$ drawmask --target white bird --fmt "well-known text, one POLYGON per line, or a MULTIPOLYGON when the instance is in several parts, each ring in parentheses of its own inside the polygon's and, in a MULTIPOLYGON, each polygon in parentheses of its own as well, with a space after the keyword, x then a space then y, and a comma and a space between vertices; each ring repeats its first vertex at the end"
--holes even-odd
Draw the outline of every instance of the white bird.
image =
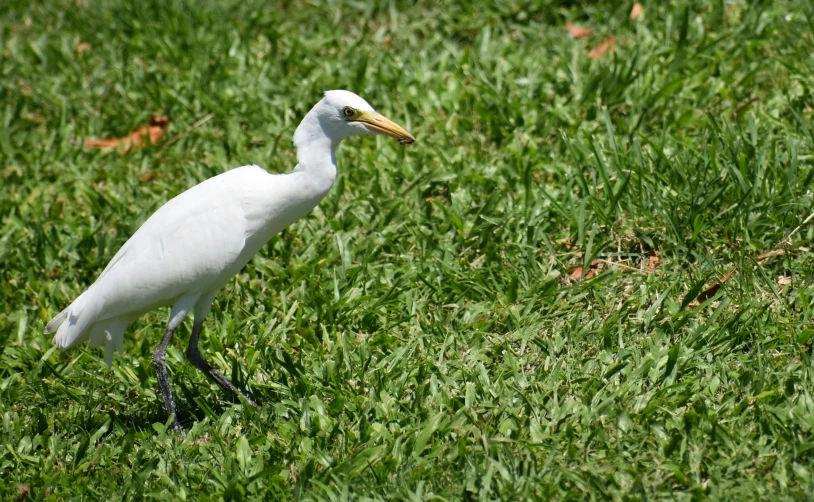
POLYGON ((255 165, 240 167, 206 180, 172 199, 155 212, 119 250, 94 283, 47 324, 46 333, 54 333, 53 342, 63 350, 85 342, 105 348, 107 366, 112 366, 114 351, 122 349, 124 331, 143 314, 162 306, 171 306, 167 330, 152 357, 167 412, 173 419, 172 430, 179 431, 180 427, 166 369, 166 350, 174 332, 190 312, 194 312, 194 324, 187 352, 188 359, 225 390, 242 394, 249 404, 257 405, 203 359, 199 351, 198 342, 203 322, 218 291, 277 233, 312 210, 326 196, 337 175, 335 151, 343 137, 365 134, 384 134, 396 138, 404 145, 416 141, 405 129, 376 112, 364 99, 349 91, 328 91, 303 119, 294 134, 298 163, 292 173, 272 174, 255 165))

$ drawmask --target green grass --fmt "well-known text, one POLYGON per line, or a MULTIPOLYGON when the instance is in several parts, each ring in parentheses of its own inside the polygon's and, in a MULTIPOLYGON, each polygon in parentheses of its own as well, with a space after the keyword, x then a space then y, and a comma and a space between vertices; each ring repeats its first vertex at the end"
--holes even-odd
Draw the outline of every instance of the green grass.
POLYGON ((806 348, 814 333, 814 224, 802 224, 814 210, 814 9, 808 1, 644 2, 645 17, 631 22, 629 2, 496 1, 472 8, 465 2, 336 2, 12 0, 0 8, 0 499, 25 499, 447 499, 805 499, 814 493, 814 408, 811 354, 806 348), (234 403, 187 363, 183 353, 191 322, 181 329, 167 356, 186 434, 169 434, 150 358, 166 323, 166 311, 150 313, 132 327, 110 371, 96 349, 54 350, 44 324, 93 281, 126 238, 163 202, 208 177, 250 162, 281 173, 294 167, 293 129, 325 89, 352 89, 418 137, 408 149, 385 137, 346 140, 339 152, 340 177, 321 207, 277 237, 221 292, 205 325, 202 352, 265 404, 259 411, 234 403), (76 147, 81 138, 120 136, 148 121, 150 113, 165 113, 172 122, 162 144, 123 156, 76 147), (593 61, 586 53, 608 34, 617 37, 616 54, 593 61), (736 266, 737 271, 714 296, 697 305, 690 301, 736 266), (566 36, 565 21, 590 27, 595 35, 578 41, 566 36), (595 276, 573 280, 573 267, 598 261, 595 276), (191 125, 210 114, 213 119, 184 134, 191 125), (761 260, 759 255, 777 248, 784 253, 761 260), (79 42, 91 43, 91 50, 77 55, 79 42))

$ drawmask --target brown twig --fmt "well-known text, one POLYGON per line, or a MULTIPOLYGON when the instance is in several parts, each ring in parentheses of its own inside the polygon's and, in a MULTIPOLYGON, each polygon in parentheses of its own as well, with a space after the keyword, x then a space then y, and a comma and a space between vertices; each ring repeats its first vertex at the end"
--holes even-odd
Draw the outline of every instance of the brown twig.
POLYGON ((814 218, 814 213, 812 213, 785 238, 772 249, 759 255, 756 259, 756 261, 760 262, 772 257, 785 255, 785 251, 781 248, 791 244, 791 239, 797 232, 814 218))
POLYGON ((811 221, 814 217, 814 213, 812 213, 785 238, 776 248, 778 248, 786 243, 789 244, 791 243, 791 238, 804 226, 811 221))
POLYGON ((739 115, 745 109, 757 100, 759 98, 756 96, 754 96, 749 99, 741 104, 736 108, 729 114, 729 118, 731 119, 739 115))

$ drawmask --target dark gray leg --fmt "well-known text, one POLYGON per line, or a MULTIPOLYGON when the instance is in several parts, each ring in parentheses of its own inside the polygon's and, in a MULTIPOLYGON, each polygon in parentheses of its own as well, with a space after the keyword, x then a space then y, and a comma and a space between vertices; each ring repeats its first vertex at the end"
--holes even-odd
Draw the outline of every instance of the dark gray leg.
POLYGON ((192 333, 186 354, 188 358, 196 368, 214 380, 223 390, 236 394, 240 394, 251 406, 260 407, 253 399, 236 387, 206 361, 199 352, 199 338, 202 327, 202 322, 196 322, 193 327, 192 333))
POLYGON ((163 338, 153 354, 153 363, 158 379, 160 389, 168 415, 172 417, 173 421, 171 428, 173 432, 180 432, 180 424, 177 418, 175 400, 174 402, 166 368, 166 350, 176 328, 167 330, 163 338))

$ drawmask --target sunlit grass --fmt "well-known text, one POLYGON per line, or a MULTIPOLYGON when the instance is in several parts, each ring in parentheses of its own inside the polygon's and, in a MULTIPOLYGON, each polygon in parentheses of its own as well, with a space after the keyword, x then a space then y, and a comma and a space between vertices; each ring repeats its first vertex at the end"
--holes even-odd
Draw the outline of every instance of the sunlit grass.
POLYGON ((376 2, 115 2, 8 2, 0 7, 0 468, 0 498, 102 499, 123 498, 501 499, 802 498, 814 491, 814 402, 811 395, 812 238, 814 160, 814 10, 808 2, 643 2, 644 17, 630 21, 631 3, 499 2, 481 4, 376 2), (264 404, 262 410, 244 409, 211 385, 183 356, 190 325, 182 328, 167 357, 186 433, 180 438, 168 432, 150 357, 166 322, 166 311, 150 313, 132 327, 111 371, 94 348, 59 353, 43 333, 45 323, 94 280, 127 237, 160 205, 190 186, 232 167, 255 163, 277 173, 294 167, 293 129, 325 89, 352 89, 417 136, 409 149, 385 138, 352 138, 339 151, 340 178, 318 209, 277 237, 220 294, 205 326, 201 351, 264 404), (82 138, 123 136, 158 112, 169 117, 171 143, 121 155, 77 147, 82 138), (616 53, 594 60, 587 53, 609 34, 617 39, 616 53), (592 29, 593 36, 573 41, 564 27, 566 20, 592 29), (737 269, 714 296, 692 301, 732 269, 737 269), (579 280, 577 265, 591 274, 579 280))

